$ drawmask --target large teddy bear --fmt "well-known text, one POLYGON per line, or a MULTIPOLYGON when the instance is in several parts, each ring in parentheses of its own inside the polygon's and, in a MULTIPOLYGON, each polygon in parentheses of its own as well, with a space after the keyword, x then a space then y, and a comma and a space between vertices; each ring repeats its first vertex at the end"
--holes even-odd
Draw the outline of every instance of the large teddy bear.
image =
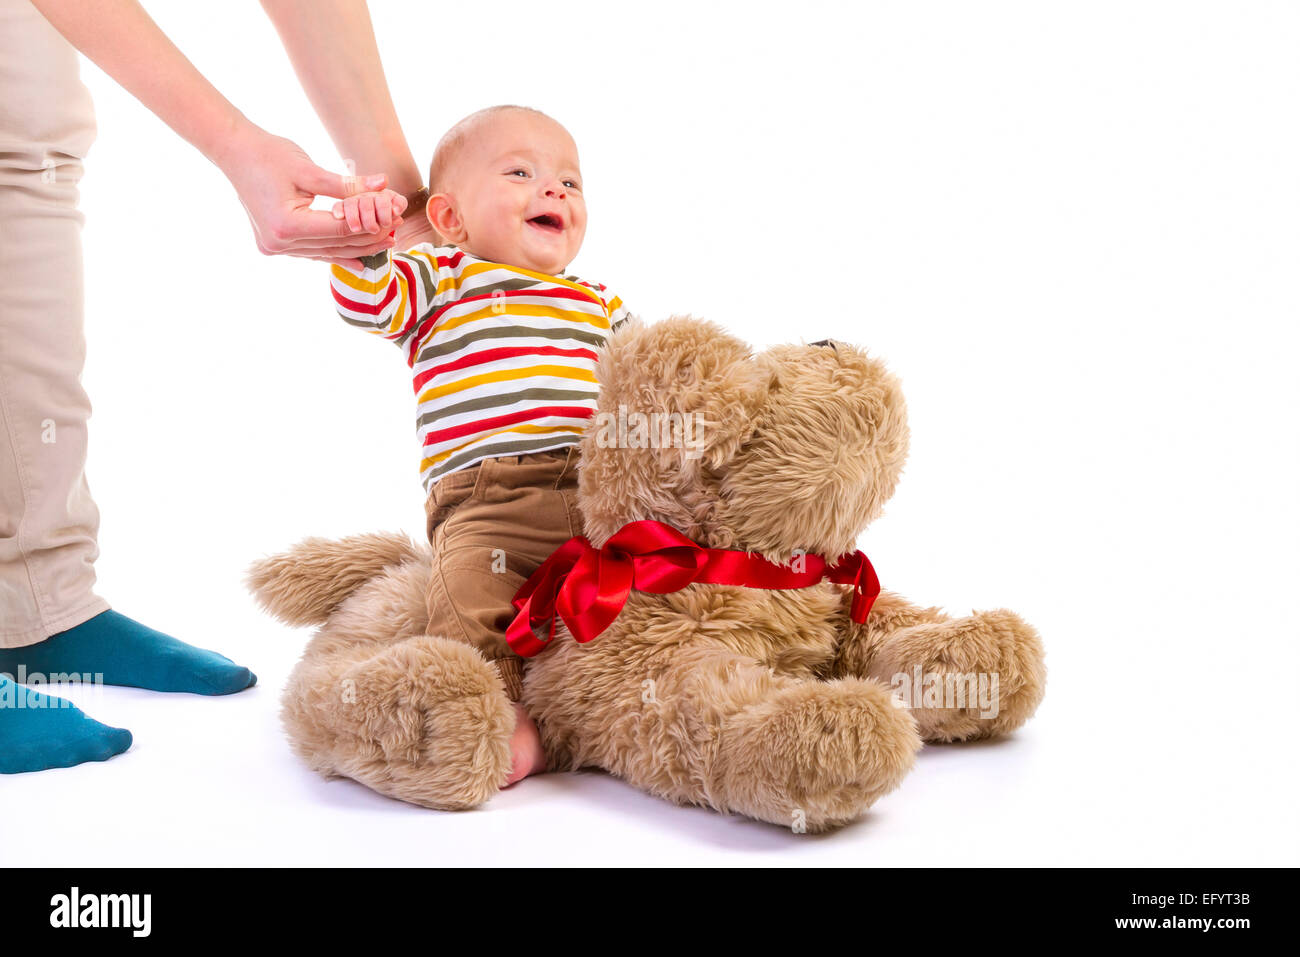
MULTIPOLYGON (((524 623, 536 653, 526 661, 523 704, 536 720, 552 771, 599 767, 659 796, 814 832, 849 822, 900 783, 923 743, 964 741, 1010 732, 1031 716, 1045 692, 1044 651, 1034 628, 1005 608, 954 618, 879 590, 856 542, 894 491, 906 458, 909 434, 900 384, 878 359, 843 341, 777 346, 758 353, 711 321, 675 317, 651 324, 632 318, 609 337, 599 356, 599 406, 581 440, 579 488, 588 570, 615 581, 635 564, 613 537, 632 522, 670 530, 721 560, 742 559, 770 568, 825 570, 819 582, 786 588, 696 581, 658 592, 644 568, 619 592, 602 631, 580 643, 540 594, 533 597, 548 617, 524 623), (637 413, 685 427, 618 431, 610 423, 644 423, 637 413)), ((253 565, 248 582, 262 606, 288 624, 320 624, 284 691, 282 718, 295 751, 320 773, 353 778, 386 795, 433 808, 464 810, 488 800, 508 777, 514 713, 496 669, 472 647, 425 633, 430 551, 402 536, 374 533, 336 541, 313 539, 253 565)), ((690 568, 690 545, 664 554, 690 568)), ((888 581, 888 556, 876 555, 883 578, 888 581)))

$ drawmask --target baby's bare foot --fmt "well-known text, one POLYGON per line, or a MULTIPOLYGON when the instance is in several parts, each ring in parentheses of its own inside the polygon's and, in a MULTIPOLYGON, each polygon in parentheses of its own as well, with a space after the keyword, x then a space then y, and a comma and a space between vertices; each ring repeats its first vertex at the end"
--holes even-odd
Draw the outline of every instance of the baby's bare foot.
POLYGON ((512 767, 505 785, 507 787, 532 774, 546 771, 545 755, 543 750, 537 725, 527 713, 521 704, 514 702, 516 713, 516 725, 511 741, 512 767))

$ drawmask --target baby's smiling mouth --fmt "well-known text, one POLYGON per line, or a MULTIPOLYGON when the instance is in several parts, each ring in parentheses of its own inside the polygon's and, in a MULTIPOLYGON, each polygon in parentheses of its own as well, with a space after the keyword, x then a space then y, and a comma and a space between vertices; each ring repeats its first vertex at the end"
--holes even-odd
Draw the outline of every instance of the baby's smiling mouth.
POLYGON ((529 224, 549 232, 558 234, 563 231, 564 227, 562 219, 557 215, 546 213, 531 218, 527 220, 529 224))

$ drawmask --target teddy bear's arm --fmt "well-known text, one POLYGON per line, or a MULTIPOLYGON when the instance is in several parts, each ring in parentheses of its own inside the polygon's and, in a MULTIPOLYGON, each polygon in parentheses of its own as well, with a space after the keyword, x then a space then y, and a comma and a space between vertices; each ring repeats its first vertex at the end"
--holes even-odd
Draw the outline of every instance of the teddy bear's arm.
POLYGON ((955 619, 938 608, 918 606, 892 592, 881 592, 864 623, 853 622, 848 613, 852 595, 846 591, 839 623, 841 637, 832 673, 834 677, 854 676, 878 681, 906 699, 924 741, 961 741, 1013 731, 1033 713, 1043 695, 1046 674, 1042 641, 1034 627, 1007 608, 976 612, 955 619))
POLYGON ((866 621, 860 624, 852 621, 849 615, 853 592, 844 588, 843 604, 836 621, 841 635, 832 672, 834 676, 854 675, 861 677, 874 676, 872 665, 882 644, 892 633, 924 623, 936 623, 949 620, 949 616, 938 607, 922 607, 891 591, 882 591, 873 604, 866 621))

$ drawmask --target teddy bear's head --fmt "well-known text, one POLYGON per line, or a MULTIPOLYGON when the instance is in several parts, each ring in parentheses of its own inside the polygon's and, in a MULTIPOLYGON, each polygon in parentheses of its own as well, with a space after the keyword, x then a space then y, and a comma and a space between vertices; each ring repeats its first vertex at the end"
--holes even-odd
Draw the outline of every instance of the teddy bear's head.
POLYGON ((749 550, 781 564, 800 551, 833 559, 856 548, 857 539, 894 491, 907 455, 909 434, 900 383, 879 360, 845 342, 776 346, 759 353, 712 322, 679 315, 653 324, 631 317, 608 337, 596 367, 600 391, 596 412, 582 438, 579 498, 587 538, 598 549, 626 523, 643 519, 663 521, 702 546, 749 550))

